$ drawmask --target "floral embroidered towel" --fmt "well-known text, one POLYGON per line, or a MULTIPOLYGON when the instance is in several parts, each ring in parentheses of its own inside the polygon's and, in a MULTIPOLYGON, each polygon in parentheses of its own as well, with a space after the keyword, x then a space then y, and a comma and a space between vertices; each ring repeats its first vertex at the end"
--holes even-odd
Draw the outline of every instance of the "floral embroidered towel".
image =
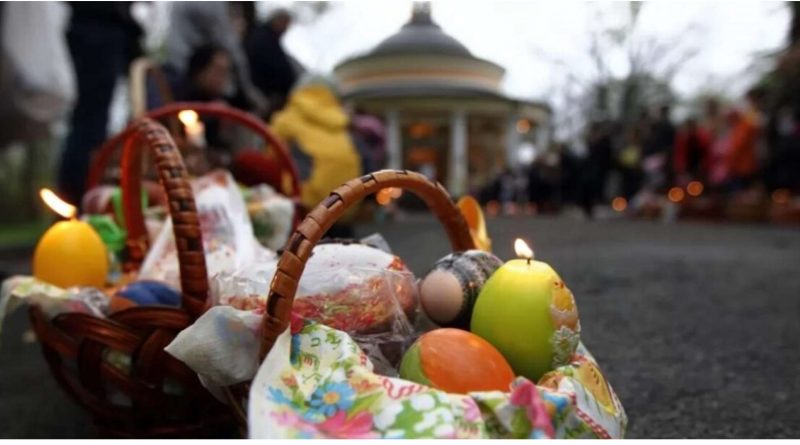
POLYGON ((623 438, 627 420, 624 410, 612 389, 605 380, 593 358, 581 343, 571 363, 546 374, 538 386, 523 377, 517 378, 507 392, 479 392, 466 395, 450 394, 411 382, 375 374, 368 358, 346 333, 315 323, 295 321, 291 329, 282 334, 261 366, 251 387, 248 412, 250 436, 254 438, 600 438, 623 438))

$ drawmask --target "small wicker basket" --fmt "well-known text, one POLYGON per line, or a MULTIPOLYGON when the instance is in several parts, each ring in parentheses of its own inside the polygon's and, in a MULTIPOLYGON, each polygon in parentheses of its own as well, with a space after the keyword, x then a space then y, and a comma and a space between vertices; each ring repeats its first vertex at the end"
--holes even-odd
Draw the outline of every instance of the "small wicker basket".
MULTIPOLYGON (((161 121, 165 120, 173 135, 179 134, 175 119, 180 112, 186 110, 193 110, 201 117, 213 117, 238 124, 251 131, 271 149, 280 164, 282 171, 288 175, 289 179, 287 186, 279 191, 286 196, 298 200, 300 195, 299 174, 284 142, 273 133, 266 124, 253 115, 221 103, 191 102, 175 102, 147 112, 146 117, 155 120, 161 121)), ((129 127, 106 141, 98 150, 91 165, 86 185, 87 191, 100 184, 108 177, 109 169, 126 140, 130 139, 133 128, 129 127)), ((111 180, 116 180, 115 175, 111 175, 111 180)))
MULTIPOLYGON (((416 172, 393 170, 383 170, 351 180, 337 188, 322 202, 309 212, 290 237, 280 258, 276 272, 270 286, 265 314, 262 323, 262 334, 260 352, 260 361, 266 357, 280 334, 289 327, 291 311, 300 278, 313 249, 337 220, 351 207, 367 196, 385 188, 401 188, 409 191, 421 198, 443 225, 454 251, 466 251, 476 247, 465 219, 442 185, 416 172)), ((242 427, 246 426, 246 403, 249 385, 244 384, 226 388, 226 395, 242 427)))
POLYGON ((168 199, 180 265, 180 277, 183 294, 181 307, 139 306, 115 312, 105 319, 85 314, 65 313, 49 321, 39 307, 30 307, 30 318, 46 359, 56 380, 76 401, 91 413, 102 434, 117 437, 211 437, 222 434, 234 424, 229 409, 208 393, 192 370, 163 350, 173 338, 207 309, 208 283, 201 231, 188 174, 176 145, 165 128, 152 120, 145 118, 134 123, 122 134, 126 136, 122 162, 122 181, 124 212, 128 229, 128 269, 136 269, 143 259, 147 248, 147 239, 139 196, 141 177, 142 144, 152 155, 168 199), (113 356, 129 357, 129 366, 120 366, 113 356))

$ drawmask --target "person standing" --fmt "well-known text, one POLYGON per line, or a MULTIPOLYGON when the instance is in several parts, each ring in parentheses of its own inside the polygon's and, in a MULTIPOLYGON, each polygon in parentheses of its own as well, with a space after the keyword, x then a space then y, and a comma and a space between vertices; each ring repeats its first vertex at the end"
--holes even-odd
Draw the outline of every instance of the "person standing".
POLYGON ((590 125, 587 143, 588 155, 584 167, 584 184, 582 196, 582 205, 585 215, 590 219, 594 213, 594 206, 603 199, 608 175, 611 168, 612 158, 612 143, 608 124, 604 122, 595 122, 590 125))
POLYGON ((672 123, 670 116, 670 109, 668 105, 664 105, 659 108, 657 116, 651 127, 650 136, 645 148, 645 157, 649 157, 656 155, 663 159, 663 166, 661 171, 665 178, 664 184, 670 184, 674 181, 671 177, 672 168, 671 164, 672 152, 674 146, 676 131, 675 127, 672 123))
POLYGON ((296 161, 301 178, 301 202, 309 210, 326 198, 333 189, 345 182, 362 174, 361 160, 349 132, 349 118, 329 82, 324 78, 310 76, 296 87, 291 93, 286 107, 272 116, 271 129, 288 144, 296 161))
POLYGON ((196 49, 190 57, 184 81, 182 83, 182 88, 176 92, 175 97, 182 101, 212 102, 217 101, 224 101, 227 86, 231 83, 232 61, 230 55, 225 49, 212 45, 206 45, 196 49))
POLYGON ((618 157, 618 164, 622 179, 622 196, 627 200, 631 200, 641 187, 642 179, 642 173, 641 162, 642 158, 641 131, 638 126, 633 126, 626 131, 624 145, 618 157))
POLYGON ((106 139, 111 100, 117 79, 126 74, 131 61, 141 53, 139 38, 143 32, 131 15, 131 2, 69 2, 72 13, 66 37, 73 64, 77 82, 77 99, 70 121, 70 128, 62 154, 58 174, 58 188, 62 197, 73 203, 80 203, 85 190, 85 183, 89 168, 91 153, 106 139))
POLYGON ((711 148, 711 138, 704 128, 698 126, 697 121, 693 118, 688 118, 676 137, 675 147, 672 161, 674 177, 679 185, 684 185, 692 180, 696 180, 705 182, 708 170, 709 155, 711 148))
POLYGON ((386 130, 384 125, 381 120, 376 117, 361 110, 357 109, 350 114, 350 131, 352 138, 362 160, 362 168, 363 172, 368 173, 380 170, 385 166, 387 157, 386 144, 386 130))
POLYGON ((272 13, 265 23, 250 25, 245 35, 244 46, 249 61, 250 75, 254 84, 269 101, 270 105, 269 114, 282 109, 286 103, 287 98, 292 87, 297 80, 297 74, 290 58, 281 44, 281 39, 291 24, 291 17, 288 11, 284 9, 278 9, 272 13))
POLYGON ((173 85, 177 85, 185 78, 191 56, 198 48, 212 45, 224 49, 229 55, 233 62, 236 86, 230 85, 226 95, 233 96, 237 91, 242 95, 247 108, 258 114, 264 114, 268 105, 264 97, 251 81, 249 65, 242 44, 240 36, 234 25, 234 12, 237 11, 233 2, 190 2, 173 2, 170 17, 171 26, 165 42, 167 55, 165 70, 173 85))
POLYGON ((760 114, 757 107, 757 93, 751 90, 746 96, 747 102, 742 112, 737 113, 731 131, 730 145, 726 161, 729 175, 729 192, 735 192, 740 191, 749 187, 755 179, 758 170, 757 151, 761 122, 760 114))
POLYGON ((701 126, 703 130, 708 136, 710 138, 710 142, 713 143, 725 130, 727 124, 726 121, 726 116, 718 99, 710 98, 706 100, 704 107, 704 114, 701 126))
POLYGON ((723 123, 719 128, 719 131, 711 143, 708 161, 708 184, 711 191, 716 194, 722 194, 730 178, 728 161, 734 130, 741 118, 740 113, 735 110, 730 110, 725 115, 723 123))
POLYGON ((781 188, 786 188, 800 192, 800 178, 797 174, 800 170, 800 114, 789 106, 782 106, 775 111, 769 122, 770 155, 764 176, 765 184, 770 191, 781 188))

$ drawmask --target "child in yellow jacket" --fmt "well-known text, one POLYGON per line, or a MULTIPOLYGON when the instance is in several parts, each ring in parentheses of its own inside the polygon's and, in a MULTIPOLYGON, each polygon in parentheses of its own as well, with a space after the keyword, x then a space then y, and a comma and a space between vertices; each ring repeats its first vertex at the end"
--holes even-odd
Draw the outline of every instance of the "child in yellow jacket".
POLYGON ((291 94, 286 107, 273 116, 271 127, 294 151, 299 151, 299 157, 308 161, 310 169, 300 165, 301 177, 301 202, 306 208, 311 209, 327 197, 331 191, 343 183, 362 174, 361 161, 348 129, 349 118, 331 88, 323 83, 309 83, 295 89, 291 94))

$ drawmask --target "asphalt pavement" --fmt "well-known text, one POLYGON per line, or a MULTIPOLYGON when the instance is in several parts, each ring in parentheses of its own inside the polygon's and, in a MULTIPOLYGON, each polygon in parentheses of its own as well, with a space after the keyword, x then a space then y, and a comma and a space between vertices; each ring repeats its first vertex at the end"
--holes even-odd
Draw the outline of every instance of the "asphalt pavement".
MULTIPOLYGON (((538 259, 551 263, 574 292, 581 318, 583 340, 600 364, 624 404, 630 421, 628 437, 652 438, 769 437, 800 437, 800 269, 800 229, 728 224, 686 223, 667 225, 654 222, 613 220, 588 222, 561 217, 518 217, 488 220, 496 254, 505 260, 511 257, 513 239, 520 236, 532 242, 538 259)), ((27 319, 25 311, 18 311, 4 323, 0 352, 0 438, 68 438, 95 437, 90 419, 59 390, 50 376, 37 344, 26 337, 27 319)), ((379 231, 418 275, 449 251, 445 234, 432 217, 415 215, 404 221, 358 227, 360 236, 379 231)), ((30 263, 25 253, 0 258, 0 272, 25 273, 30 263)))

